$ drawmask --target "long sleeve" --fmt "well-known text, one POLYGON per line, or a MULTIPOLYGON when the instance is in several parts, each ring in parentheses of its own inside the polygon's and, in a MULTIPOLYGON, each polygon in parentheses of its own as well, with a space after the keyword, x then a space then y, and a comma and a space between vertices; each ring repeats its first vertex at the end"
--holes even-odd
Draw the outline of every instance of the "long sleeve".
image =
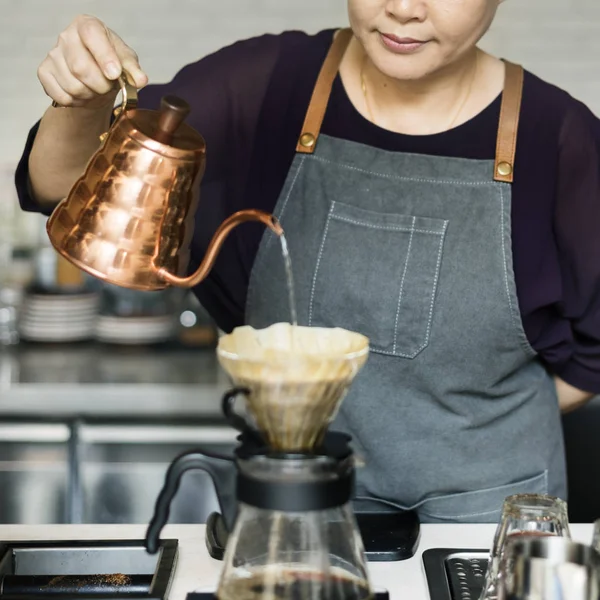
POLYGON ((554 224, 560 264, 562 287, 562 302, 559 309, 563 317, 570 325, 572 340, 570 358, 555 372, 569 384, 589 392, 600 392, 600 121, 582 104, 574 103, 565 120, 561 131, 558 166, 558 181, 554 224))

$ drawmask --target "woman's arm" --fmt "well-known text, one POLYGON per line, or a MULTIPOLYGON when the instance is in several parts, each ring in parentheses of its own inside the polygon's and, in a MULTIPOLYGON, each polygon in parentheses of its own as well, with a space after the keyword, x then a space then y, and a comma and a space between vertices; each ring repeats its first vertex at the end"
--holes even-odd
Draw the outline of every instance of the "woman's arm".
POLYGON ((49 108, 41 120, 34 144, 29 157, 29 180, 32 195, 43 209, 51 209, 66 195, 73 184, 84 170, 90 158, 100 145, 99 136, 108 129, 111 115, 111 106, 101 109, 73 108, 66 109, 58 108, 49 108))
MULTIPOLYGON (((157 110, 164 95, 175 95, 188 101, 192 109, 186 122, 203 136, 207 145, 207 158, 191 250, 190 270, 195 269, 200 263, 215 232, 224 219, 239 210, 251 207, 261 208, 260 203, 247 195, 246 190, 256 141, 258 120, 273 71, 283 47, 292 46, 297 39, 310 44, 310 37, 295 32, 278 35, 266 35, 237 42, 180 69, 169 83, 144 85, 138 92, 139 109, 157 110)), ((16 188, 21 208, 26 211, 50 214, 57 200, 65 195, 84 169, 91 155, 98 146, 98 135, 107 128, 112 101, 102 107, 50 108, 42 121, 31 130, 15 175, 16 188)), ((246 290, 249 271, 245 245, 232 235, 220 251, 218 260, 206 279, 193 290, 211 316, 225 332, 243 322, 246 290)), ((62 105, 68 105, 68 99, 51 96, 62 105)))
POLYGON ((562 125, 557 170, 557 194, 555 202, 554 231, 561 275, 561 301, 557 306, 559 313, 569 326, 571 335, 570 345, 570 355, 566 361, 553 369, 561 411, 565 413, 578 409, 600 391, 600 122, 582 103, 572 101, 571 108, 562 125))

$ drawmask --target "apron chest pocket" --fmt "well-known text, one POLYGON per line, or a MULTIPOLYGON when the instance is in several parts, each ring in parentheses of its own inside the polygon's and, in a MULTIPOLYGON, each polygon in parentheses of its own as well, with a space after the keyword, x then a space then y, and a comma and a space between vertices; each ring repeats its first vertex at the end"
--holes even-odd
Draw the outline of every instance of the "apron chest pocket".
POLYGON ((371 351, 398 357, 414 358, 428 345, 430 336, 445 235, 448 220, 374 212, 333 201, 325 226, 315 267, 309 305, 309 326, 338 326, 362 333, 370 338, 371 351))

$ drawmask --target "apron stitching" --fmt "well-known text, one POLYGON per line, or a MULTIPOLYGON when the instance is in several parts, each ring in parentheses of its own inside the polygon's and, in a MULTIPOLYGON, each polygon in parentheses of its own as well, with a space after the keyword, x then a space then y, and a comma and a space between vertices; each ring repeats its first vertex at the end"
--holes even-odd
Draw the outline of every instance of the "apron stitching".
POLYGON ((414 228, 417 217, 413 217, 412 226, 410 230, 410 235, 406 257, 401 281, 396 314, 395 319, 394 334, 393 353, 396 353, 397 348, 398 326, 401 304, 403 296, 404 286, 406 274, 410 257, 414 233, 414 228))
POLYGON ((519 344, 527 356, 536 355, 535 351, 532 353, 531 347, 523 338, 520 316, 516 313, 514 303, 513 304, 509 281, 507 256, 506 247, 505 222, 505 199, 502 186, 499 186, 499 190, 501 203, 501 234, 502 244, 503 266, 506 292, 512 321, 515 328, 515 332, 519 340, 519 344))
POLYGON ((445 238, 445 234, 447 229, 448 221, 445 221, 444 228, 444 235, 440 237, 440 243, 438 253, 438 257, 436 267, 436 271, 430 305, 430 309, 428 321, 426 340, 426 344, 428 344, 430 335, 433 316, 433 311, 435 299, 437 292, 437 288, 439 280, 440 269, 442 256, 443 244, 445 238))
POLYGON ((280 219, 282 218, 291 195, 303 166, 305 159, 305 155, 303 155, 301 159, 296 173, 292 181, 290 188, 282 206, 279 217, 280 219))
MULTIPOLYGON (((443 231, 417 229, 413 227, 407 227, 388 225, 375 225, 370 223, 349 218, 334 214, 332 218, 336 220, 369 228, 379 230, 386 230, 415 233, 420 233, 436 235, 443 235, 443 231)), ((417 219, 413 216, 413 220, 417 219)))
POLYGON ((335 202, 333 200, 329 211, 323 236, 314 272, 311 292, 309 312, 308 325, 311 326, 312 322, 313 307, 316 285, 317 278, 320 265, 329 228, 332 216, 335 206, 335 202))
POLYGON ((514 321, 514 313, 512 301, 510 293, 508 278, 508 273, 506 261, 507 261, 506 252, 504 230, 505 232, 504 203, 504 197, 502 188, 500 188, 501 212, 501 233, 502 245, 503 261, 503 265, 505 284, 506 291, 511 315, 514 321))
POLYGON ((314 310, 314 299, 316 291, 316 282, 322 258, 331 220, 338 220, 378 230, 389 229, 410 232, 410 237, 400 289, 395 321, 394 342, 392 351, 388 351, 371 346, 370 351, 380 354, 412 359, 416 356, 428 345, 429 341, 433 317, 433 310, 439 278, 439 273, 442 255, 443 243, 447 229, 448 220, 443 220, 443 227, 441 232, 426 230, 418 230, 414 228, 417 218, 412 216, 413 225, 410 229, 393 226, 378 226, 334 214, 336 202, 332 201, 316 263, 311 292, 309 311, 308 325, 312 327, 312 321, 314 310), (433 234, 440 236, 440 241, 430 304, 425 340, 413 353, 397 352, 397 346, 398 324, 406 274, 413 240, 414 232, 433 234))
MULTIPOLYGON (((382 498, 371 496, 357 495, 354 500, 376 502, 398 508, 405 511, 416 510, 428 516, 436 518, 445 519, 460 518, 492 514, 501 512, 501 508, 487 511, 467 513, 458 515, 454 514, 441 514, 427 511, 427 506, 430 502, 450 500, 458 498, 466 494, 473 497, 477 496, 484 493, 488 493, 493 490, 499 492, 503 489, 509 490, 515 484, 506 484, 496 488, 488 489, 473 490, 468 492, 462 492, 428 498, 408 506, 382 498)), ((543 485, 543 493, 548 493, 548 471, 546 468, 542 474, 531 477, 519 483, 524 484, 533 482, 542 477, 543 485)))
POLYGON ((440 266, 442 257, 443 243, 447 227, 448 221, 445 221, 444 231, 440 235, 440 242, 436 267, 436 273, 433 285, 426 336, 424 342, 412 353, 407 353, 388 351, 371 346, 369 351, 377 354, 406 358, 411 359, 415 358, 429 343, 430 336, 433 317, 433 311, 439 278, 440 266))
POLYGON ((406 353, 389 351, 384 350, 374 347, 370 347, 370 352, 383 355, 399 357, 412 359, 417 355, 427 346, 429 340, 426 340, 415 352, 410 354, 406 353))
MULTIPOLYGON (((276 215, 280 222, 282 219, 288 202, 295 187, 297 180, 302 168, 305 158, 304 154, 301 159, 296 172, 292 181, 289 189, 278 215, 276 215)), ((270 245, 273 239, 273 236, 269 236, 266 241, 266 248, 270 245)))
POLYGON ((375 502, 398 509, 404 511, 414 510, 412 507, 408 507, 399 503, 376 497, 360 495, 356 495, 354 499, 356 501, 366 501, 375 502))
POLYGON ((425 515, 435 518, 444 519, 460 519, 468 517, 481 516, 499 513, 501 513, 501 509, 495 509, 487 511, 467 513, 455 515, 445 515, 447 514, 442 515, 434 513, 427 512, 426 510, 420 511, 425 515))
MULTIPOLYGON (((506 484, 495 488, 475 490, 468 492, 463 492, 451 494, 443 496, 437 496, 423 500, 410 507, 409 510, 424 507, 423 513, 436 518, 459 518, 463 517, 490 514, 497 512, 501 512, 501 509, 497 509, 483 512, 476 512, 467 514, 455 515, 441 515, 436 513, 428 512, 426 509, 429 502, 440 500, 456 499, 466 494, 472 497, 487 493, 491 491, 499 492, 504 489, 508 491, 516 484, 506 484)), ((518 483, 518 485, 525 485, 537 481, 541 476, 543 483, 543 493, 547 493, 548 489, 548 469, 545 469, 541 474, 528 478, 518 483)), ((501 493, 506 495, 506 491, 501 493)))
POLYGON ((467 186, 471 187, 476 186, 493 186, 493 182, 488 181, 474 182, 468 182, 456 180, 431 179, 423 178, 416 178, 391 175, 368 170, 353 166, 335 162, 319 156, 311 155, 305 155, 311 159, 333 165, 350 170, 394 180, 406 181, 424 183, 429 183, 445 185, 452 185, 467 186))

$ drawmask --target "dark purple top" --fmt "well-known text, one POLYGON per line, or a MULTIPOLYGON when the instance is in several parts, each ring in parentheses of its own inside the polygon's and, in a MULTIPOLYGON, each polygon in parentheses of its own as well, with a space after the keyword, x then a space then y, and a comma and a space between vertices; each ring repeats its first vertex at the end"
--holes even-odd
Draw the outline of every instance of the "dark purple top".
MULTIPOLYGON (((578 388, 600 393, 600 121, 582 104, 563 91, 526 72, 516 159, 512 209, 512 238, 515 275, 521 315, 528 340, 550 370, 578 388)), ((214 232, 223 219, 241 208, 273 210, 292 161, 297 140, 317 75, 332 38, 332 31, 324 31, 313 36, 298 32, 268 35, 236 43, 182 69, 169 84, 148 86, 140 92, 140 107, 158 108, 161 96, 167 93, 177 94, 193 104, 189 122, 207 141, 207 168, 202 184, 190 269, 197 267, 214 232)), ((338 76, 321 130, 326 134, 393 151, 490 160, 494 158, 501 97, 471 120, 445 133, 423 136, 408 136, 384 130, 365 119, 351 104, 338 76)), ((264 227, 253 223, 237 228, 228 238, 209 277, 194 291, 222 329, 228 331, 244 322, 244 309, 249 277, 264 227)), ((40 208, 29 192, 27 165, 29 152, 38 126, 33 127, 16 174, 16 184, 22 209, 40 212, 40 208)))

